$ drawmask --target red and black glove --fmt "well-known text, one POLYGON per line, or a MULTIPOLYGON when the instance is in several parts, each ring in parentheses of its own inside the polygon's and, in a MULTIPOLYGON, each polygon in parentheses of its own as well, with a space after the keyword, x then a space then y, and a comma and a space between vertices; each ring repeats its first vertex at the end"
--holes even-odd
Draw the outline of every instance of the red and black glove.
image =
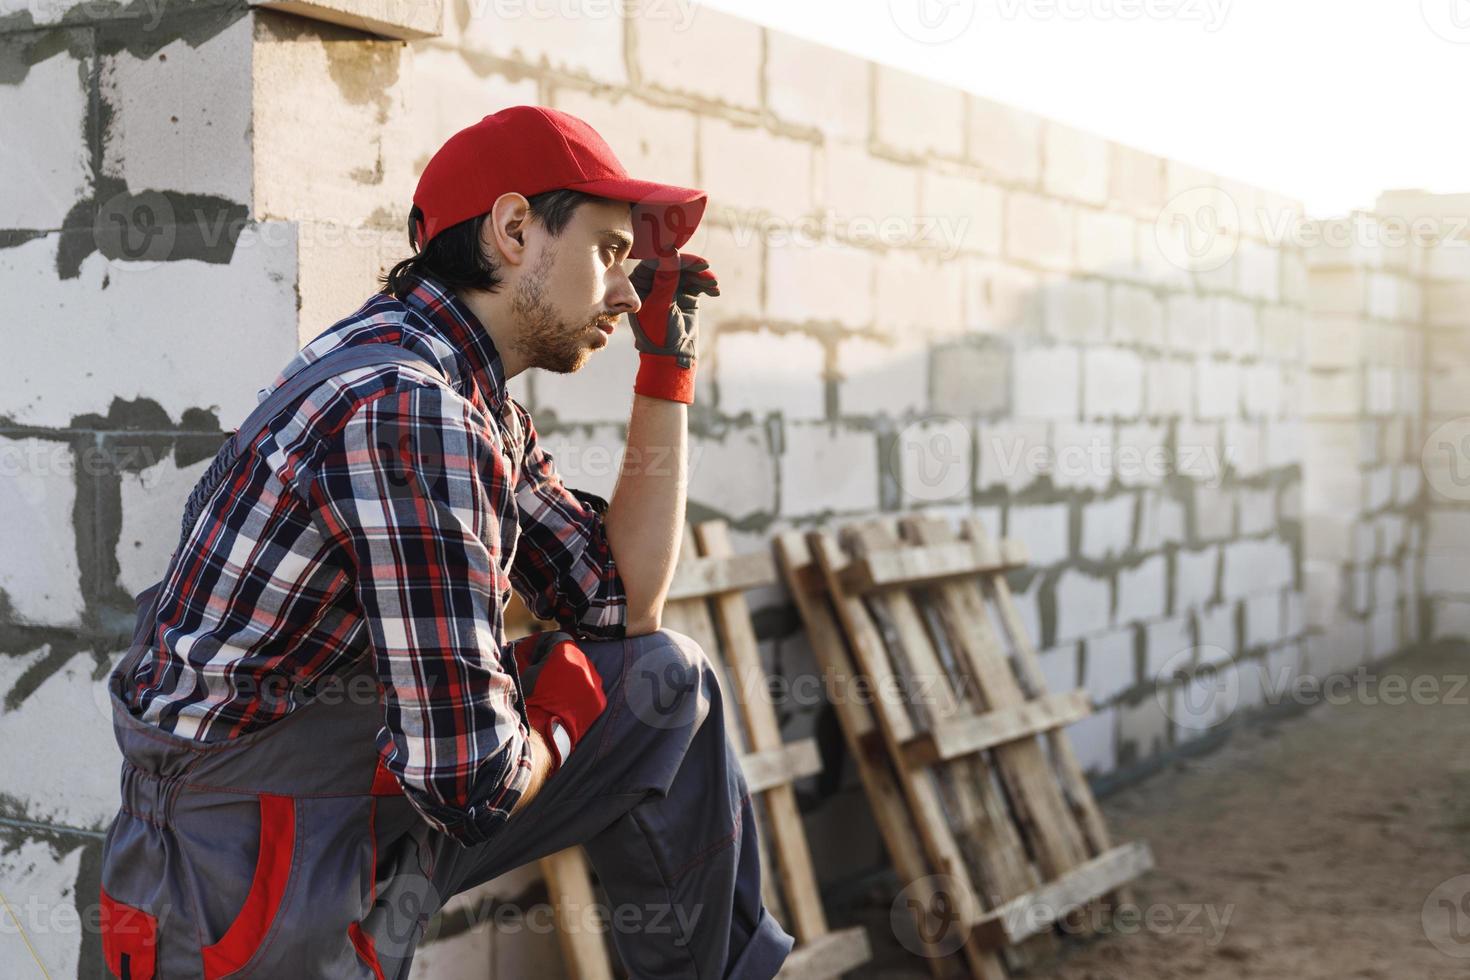
POLYGON ((527 716, 532 728, 540 732, 552 750, 552 773, 558 770, 592 724, 607 706, 601 676, 568 632, 551 630, 536 633, 515 642, 513 649, 526 700, 527 716), (525 690, 527 673, 533 673, 530 690, 525 690))
POLYGON ((706 260, 696 255, 672 251, 656 259, 644 259, 629 276, 641 302, 640 310, 629 317, 634 333, 635 345, 640 352, 640 364, 634 383, 634 391, 644 395, 690 404, 694 398, 697 340, 697 297, 701 294, 719 296, 718 283, 706 260))

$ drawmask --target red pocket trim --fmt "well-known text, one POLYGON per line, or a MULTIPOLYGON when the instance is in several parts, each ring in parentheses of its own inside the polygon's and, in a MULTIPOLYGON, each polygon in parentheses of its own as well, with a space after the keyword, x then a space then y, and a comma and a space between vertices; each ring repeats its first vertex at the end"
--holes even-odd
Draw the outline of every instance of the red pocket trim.
POLYGON ((156 968, 157 920, 151 914, 113 899, 104 889, 100 889, 100 927, 104 958, 108 968, 114 976, 131 980, 152 980, 156 968))
POLYGON ((261 822, 258 855, 252 884, 240 912, 220 941, 202 950, 205 975, 210 980, 238 971, 255 955, 270 928, 282 901, 293 861, 295 838, 295 806, 293 797, 262 794, 259 798, 261 822))
POLYGON ((403 796, 404 792, 401 784, 395 775, 387 769, 380 756, 376 766, 370 794, 374 796, 403 796))
POLYGON ((349 938, 359 956, 372 970, 376 980, 384 980, 384 976, 376 954, 374 941, 372 937, 362 930, 360 923, 352 922, 348 928, 349 938))

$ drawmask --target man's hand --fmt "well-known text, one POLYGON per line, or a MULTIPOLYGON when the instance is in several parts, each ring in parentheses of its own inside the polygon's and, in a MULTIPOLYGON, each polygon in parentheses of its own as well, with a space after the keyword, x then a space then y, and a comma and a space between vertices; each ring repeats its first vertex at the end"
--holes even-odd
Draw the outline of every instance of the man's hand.
POLYGON ((635 393, 689 404, 693 402, 697 344, 697 297, 701 294, 719 296, 718 283, 706 260, 696 255, 674 251, 657 259, 647 259, 641 262, 629 277, 641 301, 640 311, 629 316, 634 331, 635 345, 640 352, 640 364, 634 385, 635 393))

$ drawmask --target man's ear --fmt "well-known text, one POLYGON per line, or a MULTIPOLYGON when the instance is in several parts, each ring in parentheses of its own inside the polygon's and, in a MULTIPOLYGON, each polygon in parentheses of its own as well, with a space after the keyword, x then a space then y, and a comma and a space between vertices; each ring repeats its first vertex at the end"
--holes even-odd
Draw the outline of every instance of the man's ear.
POLYGON ((481 229, 481 244, 488 250, 493 261, 510 265, 520 265, 524 259, 526 247, 526 231, 531 215, 528 199, 516 192, 506 192, 495 201, 481 229))

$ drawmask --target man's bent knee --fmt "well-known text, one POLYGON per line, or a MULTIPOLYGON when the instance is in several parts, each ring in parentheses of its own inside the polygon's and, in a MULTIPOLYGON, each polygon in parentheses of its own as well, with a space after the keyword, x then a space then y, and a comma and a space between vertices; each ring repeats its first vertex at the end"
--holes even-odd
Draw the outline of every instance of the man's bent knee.
POLYGON ((663 628, 636 640, 640 646, 629 668, 624 688, 628 706, 640 721, 654 728, 669 729, 691 725, 698 727, 709 714, 711 698, 719 698, 718 685, 709 656, 697 641, 679 631, 663 628))

